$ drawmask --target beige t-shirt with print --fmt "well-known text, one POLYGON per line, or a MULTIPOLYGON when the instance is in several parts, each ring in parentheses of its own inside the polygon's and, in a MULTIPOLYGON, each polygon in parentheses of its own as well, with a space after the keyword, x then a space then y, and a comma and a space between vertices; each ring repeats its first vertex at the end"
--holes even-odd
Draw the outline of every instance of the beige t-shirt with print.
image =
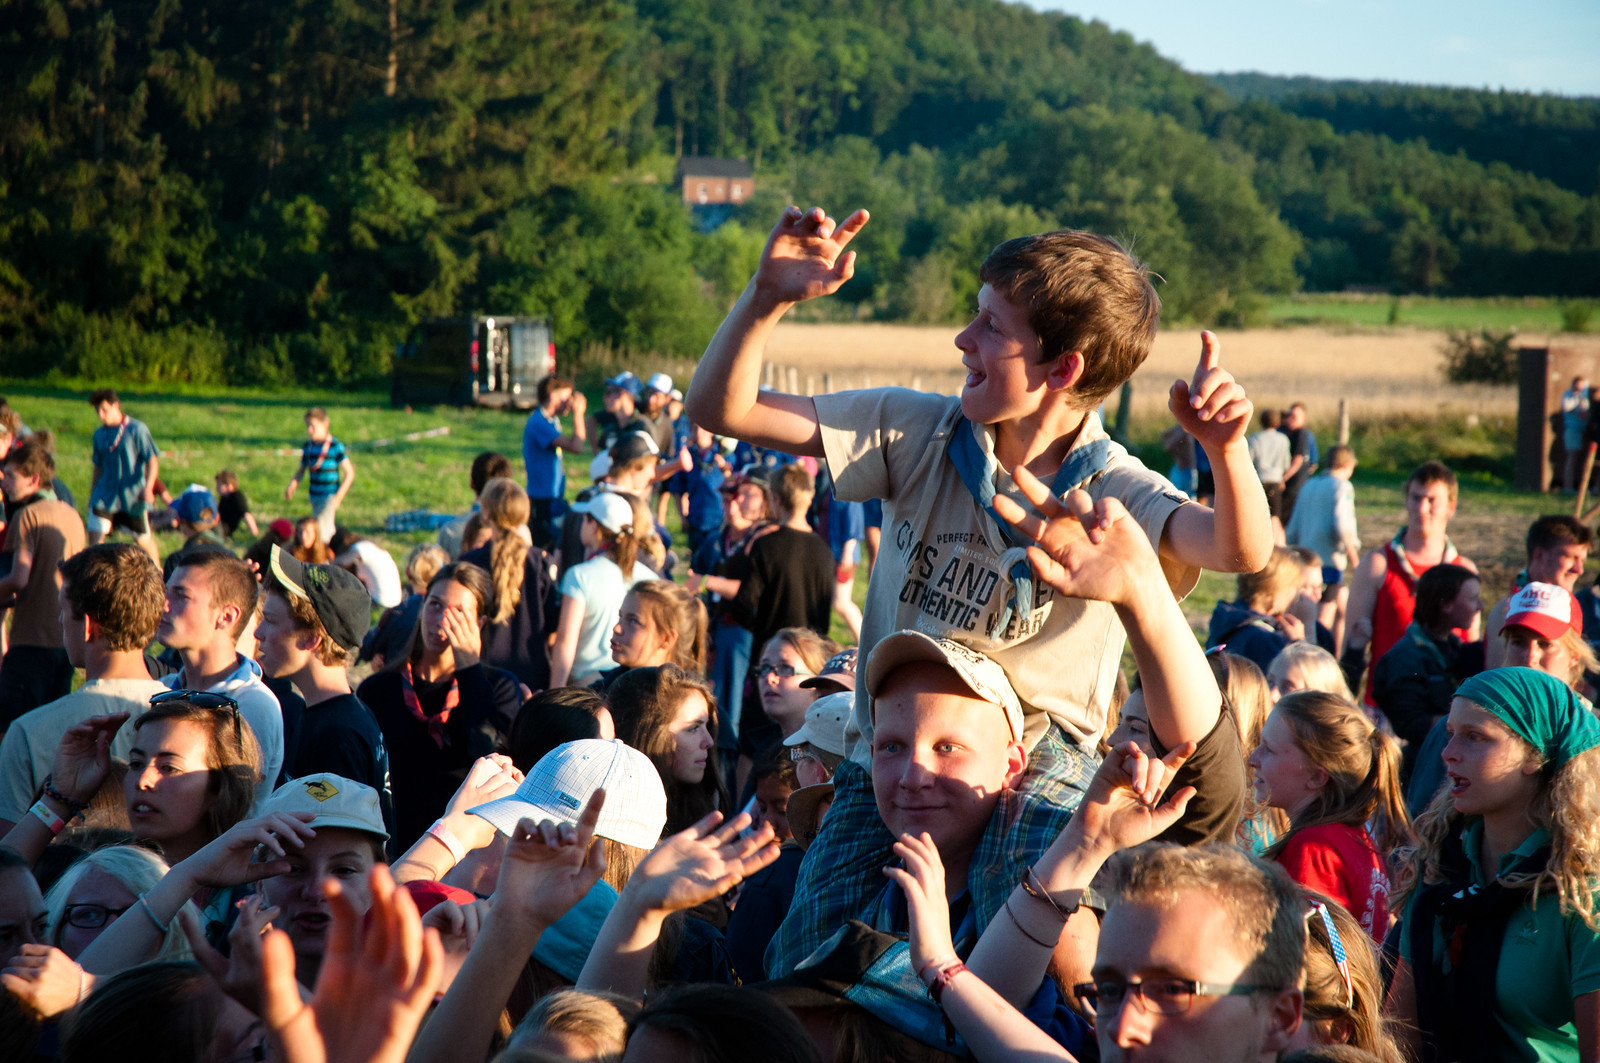
MULTIPOLYGON (((984 453, 992 455, 992 431, 962 420, 959 399, 894 387, 820 395, 814 399, 836 497, 848 501, 883 499, 882 538, 868 588, 860 641, 863 668, 876 642, 897 630, 912 629, 953 639, 989 655, 1002 666, 1023 705, 1029 749, 1053 721, 1071 738, 1090 746, 1101 736, 1126 636, 1112 608, 1107 603, 1062 597, 1036 578, 1033 610, 1025 625, 1013 616, 1005 630, 998 630, 1012 587, 1001 557, 1012 547, 994 520, 970 494, 946 452, 952 430, 975 430, 984 453)), ((1105 470, 1082 485, 1094 498, 1116 497, 1158 547, 1169 516, 1188 500, 1168 482, 1110 441, 1105 470)), ((870 766, 871 723, 864 683, 858 686, 855 712, 846 737, 850 757, 870 766)), ((1185 595, 1198 581, 1199 569, 1161 559, 1174 593, 1185 595)), ((1070 454, 1106 436, 1098 416, 1090 413, 1070 454)), ((996 472, 996 488, 1029 509, 1005 471, 996 472)))

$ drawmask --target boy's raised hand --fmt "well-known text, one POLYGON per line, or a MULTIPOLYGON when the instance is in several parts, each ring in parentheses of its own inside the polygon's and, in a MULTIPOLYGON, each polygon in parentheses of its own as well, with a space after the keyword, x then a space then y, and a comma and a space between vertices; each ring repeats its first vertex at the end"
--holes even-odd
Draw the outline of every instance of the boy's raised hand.
POLYGON ((945 891, 945 872, 936 847, 930 835, 925 832, 916 837, 906 833, 894 844, 893 851, 903 862, 903 867, 884 867, 884 874, 896 882, 905 894, 910 924, 911 964, 919 974, 930 964, 948 959, 958 959, 952 941, 949 906, 945 891))
POLYGON ((869 215, 865 210, 857 210, 840 224, 818 207, 804 212, 793 206, 787 208, 766 242, 753 283, 757 291, 774 302, 791 303, 832 294, 853 276, 856 253, 845 251, 846 246, 868 221, 869 215))
POLYGON ((1128 742, 1110 751, 1093 777, 1074 821, 1081 836, 1106 855, 1150 841, 1178 822, 1197 791, 1188 785, 1170 794, 1165 793, 1178 770, 1195 750, 1194 742, 1183 743, 1158 760, 1147 755, 1136 743, 1128 742))
POLYGON ((1086 491, 1072 491, 1064 501, 1020 464, 1012 472, 1018 488, 1043 517, 1027 513, 1011 499, 997 494, 994 501, 996 512, 1039 544, 1028 549, 1029 560, 1038 576, 1062 595, 1117 604, 1129 602, 1145 582, 1143 577, 1151 574, 1165 591, 1157 557, 1145 533, 1116 498, 1092 499, 1086 491))
POLYGON ((1201 333, 1202 349, 1193 379, 1188 382, 1180 380, 1173 384, 1169 397, 1169 408, 1178 423, 1209 451, 1219 450, 1235 442, 1243 441, 1250 427, 1254 409, 1243 388, 1220 364, 1220 345, 1215 334, 1208 330, 1201 333))
POLYGON ((750 814, 742 813, 725 823, 721 812, 712 812, 690 827, 661 841, 637 866, 624 893, 646 910, 667 913, 691 908, 719 896, 777 859, 779 847, 770 824, 764 824, 747 835, 743 831, 752 824, 750 814))

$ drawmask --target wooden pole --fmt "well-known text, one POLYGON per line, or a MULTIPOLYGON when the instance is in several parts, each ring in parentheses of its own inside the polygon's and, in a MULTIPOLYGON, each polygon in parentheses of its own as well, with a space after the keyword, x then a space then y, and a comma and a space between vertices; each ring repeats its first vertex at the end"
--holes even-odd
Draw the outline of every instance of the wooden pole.
POLYGON ((922 378, 920 374, 913 374, 911 382, 911 389, 918 392, 922 391, 922 378))
POLYGON ((832 393, 833 389, 831 374, 827 372, 822 373, 823 393, 832 393))
POLYGON ((1347 398, 1341 398, 1339 402, 1338 425, 1338 442, 1342 445, 1348 445, 1350 428, 1348 402, 1347 398))
POLYGON ((797 394, 799 391, 799 379, 797 367, 790 365, 787 371, 787 391, 791 394, 797 394))
POLYGON ((1587 493, 1589 481, 1593 471, 1596 459, 1597 443, 1589 442, 1585 449, 1585 456, 1582 475, 1574 508, 1574 516, 1586 523, 1593 514, 1584 514, 1583 508, 1587 493))
POLYGON ((776 367, 772 362, 766 362, 763 366, 763 382, 769 389, 773 387, 776 367))
POLYGON ((813 396, 817 394, 816 389, 816 381, 814 375, 808 374, 805 379, 805 393, 809 396, 813 396))

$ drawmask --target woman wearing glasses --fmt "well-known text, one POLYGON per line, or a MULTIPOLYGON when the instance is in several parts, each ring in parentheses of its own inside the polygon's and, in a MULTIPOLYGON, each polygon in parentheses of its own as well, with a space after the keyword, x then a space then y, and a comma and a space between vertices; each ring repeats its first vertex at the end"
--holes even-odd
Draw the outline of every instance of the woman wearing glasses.
MULTIPOLYGON (((170 867, 152 851, 137 845, 114 845, 94 851, 70 867, 52 887, 45 898, 48 921, 47 942, 61 949, 67 957, 76 960, 107 928, 138 904, 138 897, 156 886, 170 867)), ((147 960, 186 960, 192 956, 191 947, 177 924, 173 924, 147 960)))
POLYGON ((791 627, 778 630, 766 643, 754 672, 763 710, 785 739, 800 729, 804 722, 805 712, 821 693, 818 689, 802 687, 800 682, 818 673, 829 658, 840 650, 839 645, 807 628, 791 627))

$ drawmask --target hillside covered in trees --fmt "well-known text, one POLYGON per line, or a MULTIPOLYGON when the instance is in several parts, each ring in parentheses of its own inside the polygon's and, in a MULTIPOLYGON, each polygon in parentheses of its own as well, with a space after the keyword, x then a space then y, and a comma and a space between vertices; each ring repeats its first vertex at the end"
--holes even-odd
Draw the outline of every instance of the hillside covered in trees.
POLYGON ((418 319, 470 309, 549 316, 565 353, 592 343, 694 355, 742 284, 783 202, 872 209, 857 277, 841 294, 839 310, 882 319, 949 321, 971 308, 980 257, 1001 238, 1063 224, 1119 235, 1158 271, 1168 319, 1248 321, 1265 293, 1361 285, 1405 292, 1587 296, 1600 293, 1600 138, 1595 101, 1339 83, 1274 93, 1215 84, 1100 24, 987 0, 636 0, 369 0, 334 5, 306 0, 16 0, 0 13, 0 370, 251 383, 368 381, 384 371, 394 342, 418 319), (724 227, 702 234, 669 188, 675 159, 687 153, 744 157, 757 169, 758 195, 724 227))

